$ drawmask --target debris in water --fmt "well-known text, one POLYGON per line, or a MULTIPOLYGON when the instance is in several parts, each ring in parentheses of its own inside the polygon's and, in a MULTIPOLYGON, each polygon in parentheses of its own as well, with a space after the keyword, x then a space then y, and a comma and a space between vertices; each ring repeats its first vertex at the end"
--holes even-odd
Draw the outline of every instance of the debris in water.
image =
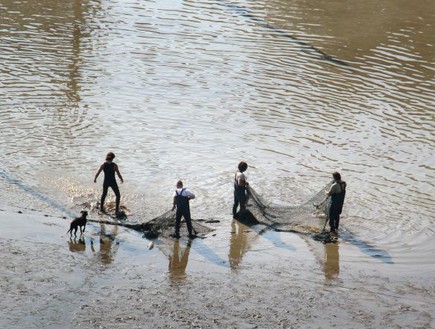
POLYGON ((338 242, 338 240, 337 236, 326 231, 324 231, 313 235, 313 239, 319 241, 320 241, 325 244, 328 243, 334 243, 338 242))
POLYGON ((152 241, 150 241, 147 247, 149 250, 153 249, 154 245, 154 242, 152 241))

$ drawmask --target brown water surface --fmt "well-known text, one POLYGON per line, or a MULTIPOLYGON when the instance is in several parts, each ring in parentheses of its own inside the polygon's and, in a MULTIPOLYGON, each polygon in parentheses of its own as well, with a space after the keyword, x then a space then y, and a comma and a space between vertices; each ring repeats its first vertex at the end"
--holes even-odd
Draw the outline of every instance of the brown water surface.
MULTIPOLYGON (((49 0, 37 1, 3 0, 0 5, 0 166, 0 187, 4 190, 2 204, 73 216, 85 205, 96 204, 101 190, 101 178, 95 185, 92 178, 108 151, 113 151, 125 181, 120 190, 131 221, 144 222, 170 209, 173 185, 179 177, 198 196, 192 203, 193 218, 220 219, 216 227, 219 239, 202 240, 187 249, 190 260, 174 272, 165 264, 169 277, 184 278, 209 266, 219 273, 236 275, 250 267, 259 270, 274 260, 300 255, 317 259, 324 279, 351 287, 352 280, 344 274, 350 268, 408 277, 419 274, 433 287, 434 218, 435 152, 435 104, 434 89, 435 3, 430 0, 413 2, 400 0, 338 1, 191 1, 49 0), (251 165, 247 173, 251 185, 268 201, 288 205, 303 203, 325 185, 333 171, 339 170, 349 185, 342 222, 343 233, 340 245, 324 248, 302 238, 231 224, 232 176, 240 159, 251 165)), ((110 233, 112 228, 94 226, 101 236, 95 239, 95 248, 102 242, 97 261, 109 267, 117 263, 117 249, 128 248, 126 233, 117 241, 118 232, 110 233)), ((182 254, 185 246, 171 246, 168 252, 162 244, 163 255, 182 254)), ((64 245, 74 253, 83 252, 83 244, 64 245)), ((91 253, 87 240, 85 253, 91 253)))

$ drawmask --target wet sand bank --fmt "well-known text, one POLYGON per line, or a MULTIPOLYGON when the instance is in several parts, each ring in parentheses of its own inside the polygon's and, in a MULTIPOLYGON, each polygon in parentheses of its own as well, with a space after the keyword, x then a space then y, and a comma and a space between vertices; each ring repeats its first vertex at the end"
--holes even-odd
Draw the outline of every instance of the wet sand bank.
POLYGON ((357 250, 344 242, 337 246, 331 245, 326 249, 316 242, 312 243, 297 235, 266 231, 260 235, 254 230, 236 223, 225 223, 205 239, 196 239, 190 244, 183 238, 179 242, 165 239, 156 240, 154 249, 147 249, 148 241, 135 232, 115 226, 93 224, 88 226, 82 239, 71 240, 66 233, 70 220, 27 210, 0 207, 1 280, 0 287, 2 292, 0 328, 223 328, 429 328, 434 326, 433 282, 410 276, 394 275, 394 265, 374 261, 360 264, 348 261, 357 250))

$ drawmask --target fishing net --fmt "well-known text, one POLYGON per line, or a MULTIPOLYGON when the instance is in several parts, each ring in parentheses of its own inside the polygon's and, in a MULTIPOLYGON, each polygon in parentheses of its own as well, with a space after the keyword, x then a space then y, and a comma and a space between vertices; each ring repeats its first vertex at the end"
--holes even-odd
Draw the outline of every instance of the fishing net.
POLYGON ((328 207, 328 203, 324 202, 327 194, 333 182, 332 181, 327 184, 317 193, 311 198, 303 204, 296 206, 284 206, 269 204, 250 186, 247 187, 249 197, 247 205, 247 209, 245 213, 240 215, 239 220, 247 224, 262 224, 279 231, 291 231, 303 233, 319 233, 325 225, 328 207))
MULTIPOLYGON (((326 194, 329 190, 333 182, 332 181, 327 184, 311 198, 303 204, 295 206, 286 206, 269 204, 250 186, 246 187, 249 197, 246 211, 239 215, 238 221, 248 225, 262 224, 278 231, 285 231, 312 234, 315 239, 326 243, 336 240, 330 237, 329 233, 324 231, 327 218, 328 204, 325 200, 326 194)), ((126 222, 117 222, 117 225, 128 227, 143 232, 145 237, 149 239, 160 237, 158 236, 167 237, 174 233, 175 219, 176 211, 170 210, 146 222, 137 224, 126 222)), ((192 225, 196 234, 205 234, 214 230, 206 225, 215 221, 214 220, 192 219, 192 225)), ((180 227, 180 236, 188 236, 187 228, 183 218, 180 227)), ((128 210, 121 207, 124 213, 128 214, 128 210)), ((105 207, 110 208, 110 202, 105 207)))
MULTIPOLYGON (((146 238, 155 238, 159 236, 168 237, 174 233, 176 210, 169 210, 142 225, 142 229, 146 238)), ((203 220, 192 220, 192 226, 195 234, 205 234, 210 232, 214 230, 213 229, 200 223, 201 222, 208 222, 203 220)), ((180 227, 180 236, 188 236, 187 226, 183 218, 180 227)))
MULTIPOLYGON (((154 239, 160 236, 169 238, 174 232, 176 212, 175 210, 169 210, 158 216, 146 222, 141 223, 137 223, 130 221, 131 211, 121 203, 120 208, 120 213, 115 215, 115 201, 107 201, 105 204, 105 212, 103 213, 99 210, 100 206, 98 202, 94 203, 85 202, 80 204, 83 210, 85 209, 99 217, 99 219, 88 219, 89 222, 105 223, 111 225, 117 225, 129 228, 144 233, 144 237, 150 239, 154 239), (110 219, 105 220, 105 218, 110 217, 110 219)), ((205 234, 214 230, 204 224, 216 223, 216 220, 192 219, 192 226, 195 234, 205 234)), ((180 229, 180 236, 188 236, 187 227, 183 217, 182 219, 180 229)))

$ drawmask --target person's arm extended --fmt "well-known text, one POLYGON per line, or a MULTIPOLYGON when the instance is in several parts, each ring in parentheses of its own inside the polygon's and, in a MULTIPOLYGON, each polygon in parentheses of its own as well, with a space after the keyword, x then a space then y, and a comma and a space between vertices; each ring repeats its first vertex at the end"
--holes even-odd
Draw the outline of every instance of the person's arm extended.
POLYGON ((315 207, 318 208, 324 204, 329 198, 330 197, 329 193, 327 193, 325 198, 321 203, 317 205, 315 203, 315 207))
POLYGON ((101 165, 96 174, 94 178, 94 183, 98 182, 97 181, 97 179, 99 175, 103 169, 103 165, 101 165))
POLYGON ((186 191, 187 193, 188 198, 191 199, 195 199, 195 195, 190 191, 186 191))
POLYGON ((333 189, 334 184, 333 186, 331 186, 330 190, 324 194, 326 195, 324 200, 320 203, 314 207, 318 208, 322 205, 328 200, 331 195, 335 193, 333 190, 333 189))
POLYGON ((172 211, 175 210, 176 206, 176 197, 174 196, 173 200, 173 204, 172 211))
POLYGON ((115 164, 115 171, 120 179, 121 183, 125 182, 124 181, 122 176, 119 170, 118 165, 115 164))

